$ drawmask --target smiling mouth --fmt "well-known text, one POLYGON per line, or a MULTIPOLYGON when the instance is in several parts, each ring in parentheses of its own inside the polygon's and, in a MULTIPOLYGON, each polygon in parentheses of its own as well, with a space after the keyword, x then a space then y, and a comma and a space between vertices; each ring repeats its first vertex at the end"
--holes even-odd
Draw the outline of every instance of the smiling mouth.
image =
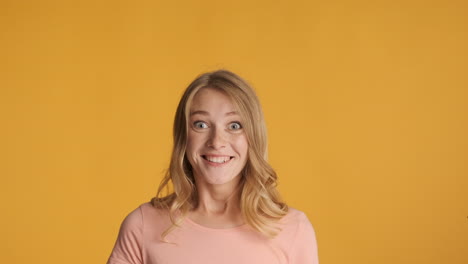
POLYGON ((227 162, 234 158, 233 156, 214 156, 202 155, 201 157, 206 160, 213 163, 222 164, 227 162))

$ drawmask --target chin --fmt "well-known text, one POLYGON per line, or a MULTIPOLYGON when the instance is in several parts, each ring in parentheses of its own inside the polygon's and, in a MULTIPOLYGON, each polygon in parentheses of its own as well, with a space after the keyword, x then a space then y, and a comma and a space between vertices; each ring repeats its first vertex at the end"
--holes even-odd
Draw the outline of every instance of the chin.
POLYGON ((206 183, 213 185, 220 185, 232 183, 234 180, 238 178, 238 176, 219 176, 215 175, 209 176, 211 175, 204 175, 206 176, 202 176, 202 177, 206 183))

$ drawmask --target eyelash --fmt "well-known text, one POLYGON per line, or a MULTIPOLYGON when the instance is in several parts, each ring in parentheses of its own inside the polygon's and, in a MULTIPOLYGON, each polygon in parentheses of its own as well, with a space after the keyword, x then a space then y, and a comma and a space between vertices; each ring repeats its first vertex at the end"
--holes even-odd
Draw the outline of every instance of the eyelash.
MULTIPOLYGON (((243 128, 242 124, 240 122, 236 121, 229 123, 229 125, 228 126, 230 130, 239 130, 243 128), (232 128, 232 125, 236 125, 239 127, 237 128, 232 128)), ((208 126, 205 122, 201 121, 195 121, 193 124, 196 129, 204 129, 208 128, 208 126), (207 127, 200 127, 197 125, 203 125, 207 127)))
POLYGON ((229 128, 233 130, 239 130, 243 128, 240 122, 233 122, 229 124, 229 128), (239 126, 239 128, 235 129, 231 128, 233 127, 231 126, 235 124, 239 126))
POLYGON ((207 128, 208 126, 205 122, 201 121, 195 121, 193 124, 195 128, 200 129, 207 128), (199 124, 203 124, 207 127, 198 127, 199 124))

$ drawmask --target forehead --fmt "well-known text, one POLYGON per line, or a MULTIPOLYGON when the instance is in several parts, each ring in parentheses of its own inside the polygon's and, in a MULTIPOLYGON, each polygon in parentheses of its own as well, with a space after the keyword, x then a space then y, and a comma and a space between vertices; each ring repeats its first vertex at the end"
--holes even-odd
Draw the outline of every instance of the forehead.
POLYGON ((232 100, 225 92, 218 89, 212 88, 201 88, 195 95, 192 101, 190 108, 190 113, 192 114, 198 111, 217 112, 222 112, 224 113, 237 111, 237 107, 234 104, 232 100))

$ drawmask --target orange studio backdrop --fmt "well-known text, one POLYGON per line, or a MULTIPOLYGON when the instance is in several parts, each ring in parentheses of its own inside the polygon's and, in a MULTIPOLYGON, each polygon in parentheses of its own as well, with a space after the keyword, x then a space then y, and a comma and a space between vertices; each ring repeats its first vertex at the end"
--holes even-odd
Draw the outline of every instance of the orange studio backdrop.
POLYGON ((195 76, 203 72, 220 68, 230 69, 249 80, 256 89, 263 105, 269 132, 270 162, 280 175, 279 188, 288 204, 307 213, 317 233, 320 263, 326 264, 361 264, 468 263, 468 5, 466 1, 446 0, 422 1, 297 1, 24 1, 2 0, 0 4, 0 147, 1 263, 105 263, 114 244, 120 224, 126 214, 153 196, 169 160, 172 123, 177 103, 183 90, 195 76))

